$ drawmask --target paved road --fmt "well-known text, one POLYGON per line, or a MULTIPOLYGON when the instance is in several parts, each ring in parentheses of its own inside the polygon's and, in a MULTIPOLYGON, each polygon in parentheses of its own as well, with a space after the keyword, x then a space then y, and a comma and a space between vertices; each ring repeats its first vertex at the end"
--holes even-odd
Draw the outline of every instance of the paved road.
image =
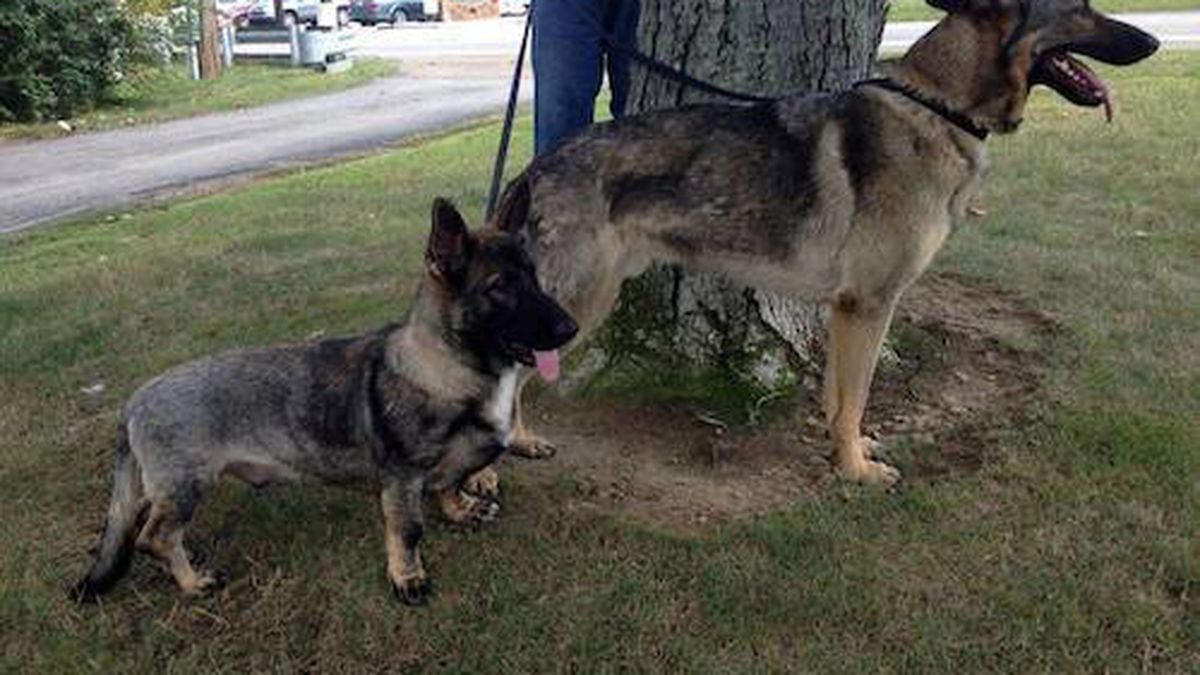
POLYGON ((497 112, 508 94, 504 78, 478 80, 411 78, 389 78, 345 92, 228 113, 120 130, 44 141, 0 143, 0 233, 12 232, 42 223, 87 212, 110 209, 151 197, 196 190, 215 181, 371 150, 391 142, 497 112))
MULTIPOLYGON (((450 24, 406 25, 396 29, 360 29, 356 34, 357 53, 403 60, 410 75, 383 80, 350 91, 252 109, 109 132, 45 141, 0 143, 0 234, 88 212, 117 208, 152 197, 200 189, 217 181, 323 159, 360 153, 411 136, 500 111, 506 98, 507 71, 520 36, 521 18, 450 24)), ((1124 18, 1159 35, 1169 47, 1200 46, 1200 12, 1131 15, 1124 18)), ((884 37, 884 49, 901 49, 930 27, 928 23, 888 25, 884 37)))

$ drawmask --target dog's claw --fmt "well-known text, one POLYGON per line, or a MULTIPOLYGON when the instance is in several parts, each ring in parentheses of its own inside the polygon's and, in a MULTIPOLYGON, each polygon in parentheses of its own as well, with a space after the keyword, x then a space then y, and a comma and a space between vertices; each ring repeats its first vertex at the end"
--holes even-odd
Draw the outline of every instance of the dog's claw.
POLYGON ((476 496, 461 490, 456 490, 442 495, 442 511, 447 520, 453 523, 467 525, 480 525, 494 522, 498 519, 501 507, 499 502, 495 500, 476 496))
POLYGON ((487 499, 480 502, 481 506, 480 508, 481 512, 477 517, 478 522, 485 523, 489 523, 494 522, 499 519, 501 508, 499 501, 487 499))
POLYGON ((473 524, 487 524, 496 522, 499 518, 501 507, 499 502, 495 500, 482 498, 478 498, 470 506, 465 522, 473 524))
POLYGON ((891 487, 897 484, 901 478, 901 472, 893 466, 877 461, 866 460, 849 468, 843 467, 837 469, 842 478, 864 484, 891 487))
POLYGON ((433 593, 432 581, 425 577, 415 577, 398 583, 392 582, 393 593, 397 600, 410 607, 419 607, 427 605, 433 593))

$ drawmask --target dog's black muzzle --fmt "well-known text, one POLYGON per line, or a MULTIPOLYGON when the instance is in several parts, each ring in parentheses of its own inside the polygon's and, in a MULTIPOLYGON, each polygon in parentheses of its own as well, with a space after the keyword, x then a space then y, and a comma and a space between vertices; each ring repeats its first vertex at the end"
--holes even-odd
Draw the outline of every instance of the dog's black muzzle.
POLYGON ((543 293, 534 301, 526 312, 522 312, 523 317, 513 331, 509 332, 502 340, 506 349, 518 362, 531 367, 535 365, 535 352, 548 352, 556 350, 570 341, 578 332, 578 325, 570 315, 549 296, 543 293))
POLYGON ((1104 63, 1121 66, 1133 64, 1154 54, 1160 46, 1159 40, 1152 35, 1134 26, 1098 14, 1095 19, 1097 24, 1097 30, 1085 38, 1074 40, 1063 47, 1068 51, 1093 58, 1104 63))
POLYGON ((578 326, 571 316, 549 296, 545 296, 543 305, 538 313, 539 323, 534 340, 530 345, 534 350, 543 351, 556 349, 568 343, 578 332, 578 326))

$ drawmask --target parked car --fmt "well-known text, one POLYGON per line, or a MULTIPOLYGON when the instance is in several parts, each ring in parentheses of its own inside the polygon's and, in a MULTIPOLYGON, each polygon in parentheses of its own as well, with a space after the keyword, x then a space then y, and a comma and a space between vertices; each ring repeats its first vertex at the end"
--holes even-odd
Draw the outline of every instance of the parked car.
POLYGON ((254 9, 256 4, 255 0, 217 0, 216 4, 220 22, 226 25, 232 25, 239 28, 246 26, 250 20, 250 13, 254 9))
POLYGON ((410 21, 424 21, 431 17, 426 16, 425 3, 421 0, 351 0, 349 7, 349 18, 365 26, 369 26, 379 23, 388 23, 394 25, 410 21))
MULTIPOLYGON (((320 2, 316 0, 283 0, 282 7, 284 15, 281 20, 284 25, 302 24, 316 25, 317 21, 320 2)), ((274 0, 256 0, 253 7, 248 13, 248 21, 252 23, 275 23, 274 0)), ((346 25, 350 20, 350 5, 348 1, 337 2, 337 21, 339 25, 346 25)))

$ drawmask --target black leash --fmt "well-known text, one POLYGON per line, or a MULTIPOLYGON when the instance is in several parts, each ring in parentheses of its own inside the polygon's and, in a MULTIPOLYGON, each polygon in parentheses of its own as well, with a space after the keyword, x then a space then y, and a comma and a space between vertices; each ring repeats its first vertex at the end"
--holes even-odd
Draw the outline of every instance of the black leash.
POLYGON ((864 86, 876 86, 886 90, 901 94, 910 100, 923 106, 981 141, 987 140, 989 134, 989 130, 979 125, 968 116, 958 111, 951 109, 939 101, 927 97, 911 87, 899 83, 889 78, 877 78, 858 82, 853 86, 856 88, 864 86))
POLYGON ((634 48, 619 42, 608 32, 600 30, 601 39, 611 48, 643 66, 648 70, 660 76, 701 91, 734 100, 753 103, 773 103, 780 99, 774 97, 765 97, 734 91, 696 78, 655 58, 646 55, 634 48))
POLYGON ((526 20, 517 60, 515 65, 500 143, 494 165, 485 214, 485 223, 490 221, 497 205, 500 185, 511 139, 512 130, 518 99, 521 75, 531 29, 535 2, 531 1, 528 6, 526 20))

